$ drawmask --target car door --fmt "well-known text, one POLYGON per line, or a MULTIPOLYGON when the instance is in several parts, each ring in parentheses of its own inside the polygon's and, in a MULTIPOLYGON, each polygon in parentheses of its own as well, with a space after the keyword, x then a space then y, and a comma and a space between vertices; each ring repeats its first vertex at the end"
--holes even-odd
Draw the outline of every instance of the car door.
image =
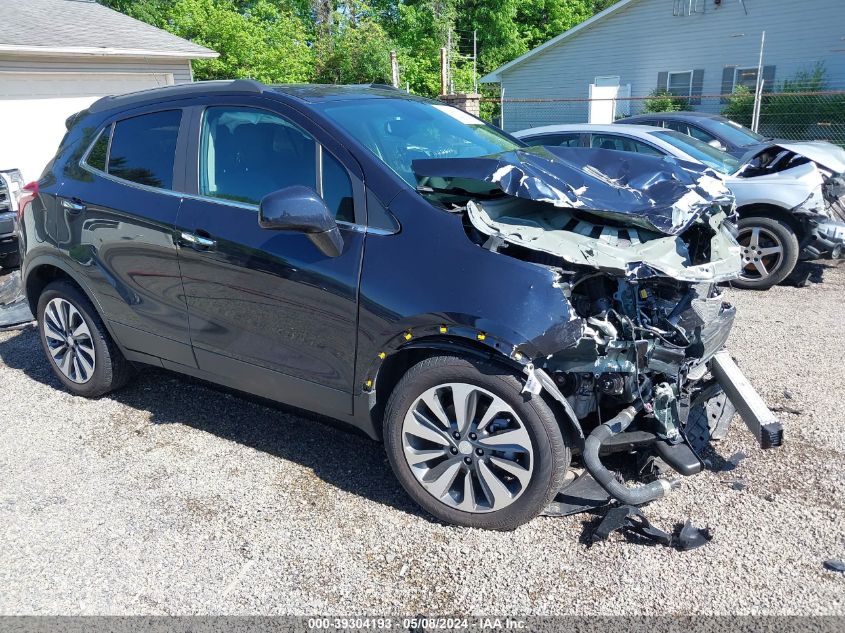
POLYGON ((172 107, 121 115, 103 126, 84 155, 69 166, 60 193, 55 233, 57 245, 79 269, 119 342, 142 359, 152 362, 159 358, 190 366, 194 365, 188 330, 187 308, 184 299, 173 231, 181 200, 180 185, 183 161, 177 148, 186 131, 183 127, 183 109, 172 107))
POLYGON ((331 415, 351 413, 356 344, 358 287, 365 233, 363 229, 363 183, 347 169, 358 164, 346 153, 343 162, 336 155, 344 151, 333 140, 324 138, 307 119, 278 103, 268 108, 248 103, 210 105, 195 113, 195 141, 190 150, 197 172, 189 177, 197 195, 185 199, 178 218, 180 264, 189 316, 191 340, 199 368, 224 384, 331 415), (258 204, 266 194, 294 185, 303 185, 316 190, 334 213, 343 239, 343 250, 338 257, 324 256, 303 232, 266 230, 258 225, 258 204))

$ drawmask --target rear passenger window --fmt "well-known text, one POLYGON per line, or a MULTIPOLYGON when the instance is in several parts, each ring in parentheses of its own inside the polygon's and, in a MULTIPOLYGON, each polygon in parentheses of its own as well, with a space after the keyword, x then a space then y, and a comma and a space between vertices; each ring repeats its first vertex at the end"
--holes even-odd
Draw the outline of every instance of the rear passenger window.
POLYGON ((635 140, 631 138, 607 134, 593 134, 591 145, 594 148, 608 149, 620 151, 640 153, 650 155, 661 156, 665 154, 649 145, 635 140))
POLYGON ((109 141, 111 136, 112 125, 104 129, 95 143, 90 152, 86 161, 89 166, 104 172, 106 171, 106 165, 109 141))
POLYGON ((176 146, 181 117, 181 110, 171 110, 143 115, 116 122, 112 134, 111 148, 109 152, 107 173, 122 179, 157 188, 172 189, 176 146))
POLYGON ((623 151, 632 151, 631 149, 625 147, 625 139, 621 137, 607 134, 592 134, 591 147, 596 148, 623 151))
POLYGON ((657 156, 664 156, 663 152, 662 152, 651 146, 647 144, 632 140, 631 142, 634 149, 632 150, 638 153, 657 156))
POLYGON ((521 139, 530 146, 551 146, 574 147, 579 147, 580 133, 569 133, 565 134, 548 134, 521 139))

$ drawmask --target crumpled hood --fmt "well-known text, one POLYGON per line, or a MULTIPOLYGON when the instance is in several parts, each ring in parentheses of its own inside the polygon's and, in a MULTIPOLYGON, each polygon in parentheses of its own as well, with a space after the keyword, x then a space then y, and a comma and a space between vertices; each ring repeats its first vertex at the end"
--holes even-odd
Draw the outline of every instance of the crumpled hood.
POLYGON ((787 141, 776 141, 760 146, 756 146, 741 159, 744 164, 748 164, 760 154, 773 148, 781 148, 804 157, 824 168, 837 174, 845 172, 845 149, 831 143, 823 141, 787 141))
POLYGON ((718 174, 703 165, 674 159, 601 149, 548 147, 530 147, 474 158, 417 159, 411 163, 421 190, 451 192, 464 191, 472 197, 502 194, 567 208, 668 235, 680 234, 697 218, 715 205, 731 205, 733 197, 718 174))

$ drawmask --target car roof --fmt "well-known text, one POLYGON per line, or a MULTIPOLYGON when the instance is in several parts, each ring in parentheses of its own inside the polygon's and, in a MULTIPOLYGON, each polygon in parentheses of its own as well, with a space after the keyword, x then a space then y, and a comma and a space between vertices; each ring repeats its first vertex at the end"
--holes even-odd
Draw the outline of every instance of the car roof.
POLYGON ((271 90, 308 102, 317 102, 375 98, 384 98, 423 101, 430 101, 430 99, 414 95, 385 84, 349 84, 345 85, 331 84, 283 84, 270 86, 271 90))
POLYGON ((724 120, 723 116, 714 113, 691 111, 674 111, 668 112, 647 113, 628 117, 619 121, 650 119, 659 118, 666 119, 703 120, 724 120))
POLYGON ((104 97, 93 103, 88 109, 91 114, 174 99, 215 94, 277 94, 303 102, 319 102, 368 98, 395 98, 411 100, 426 100, 387 85, 377 84, 338 85, 326 84, 302 84, 268 85, 249 79, 203 81, 144 90, 120 95, 104 97))
POLYGON ((592 132, 615 133, 622 133, 627 132, 634 135, 638 135, 651 132, 666 131, 663 127, 652 126, 615 124, 560 124, 530 128, 513 133, 513 136, 520 138, 537 135, 544 134, 575 132, 587 133, 592 132))

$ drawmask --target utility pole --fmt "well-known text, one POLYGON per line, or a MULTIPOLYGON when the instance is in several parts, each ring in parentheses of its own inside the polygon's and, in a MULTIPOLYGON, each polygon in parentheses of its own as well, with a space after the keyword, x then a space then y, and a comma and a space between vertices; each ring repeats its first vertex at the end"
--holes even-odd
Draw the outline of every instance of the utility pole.
POLYGON ((474 94, 478 94, 477 67, 477 32, 474 28, 473 35, 473 88, 474 94))
POLYGON ((766 31, 762 32, 757 73, 757 79, 755 89, 755 97, 752 118, 752 131, 758 132, 763 85, 763 62, 765 41, 766 31))
POLYGON ((392 50, 390 53, 391 73, 392 83, 393 87, 398 89, 400 84, 399 83, 399 69, 397 55, 396 51, 392 50))
POLYGON ((441 47, 440 52, 441 80, 441 95, 445 95, 448 94, 447 60, 446 49, 441 47))
POLYGON ((452 30, 449 26, 447 37, 447 74, 448 94, 454 93, 454 86, 452 76, 452 30))

